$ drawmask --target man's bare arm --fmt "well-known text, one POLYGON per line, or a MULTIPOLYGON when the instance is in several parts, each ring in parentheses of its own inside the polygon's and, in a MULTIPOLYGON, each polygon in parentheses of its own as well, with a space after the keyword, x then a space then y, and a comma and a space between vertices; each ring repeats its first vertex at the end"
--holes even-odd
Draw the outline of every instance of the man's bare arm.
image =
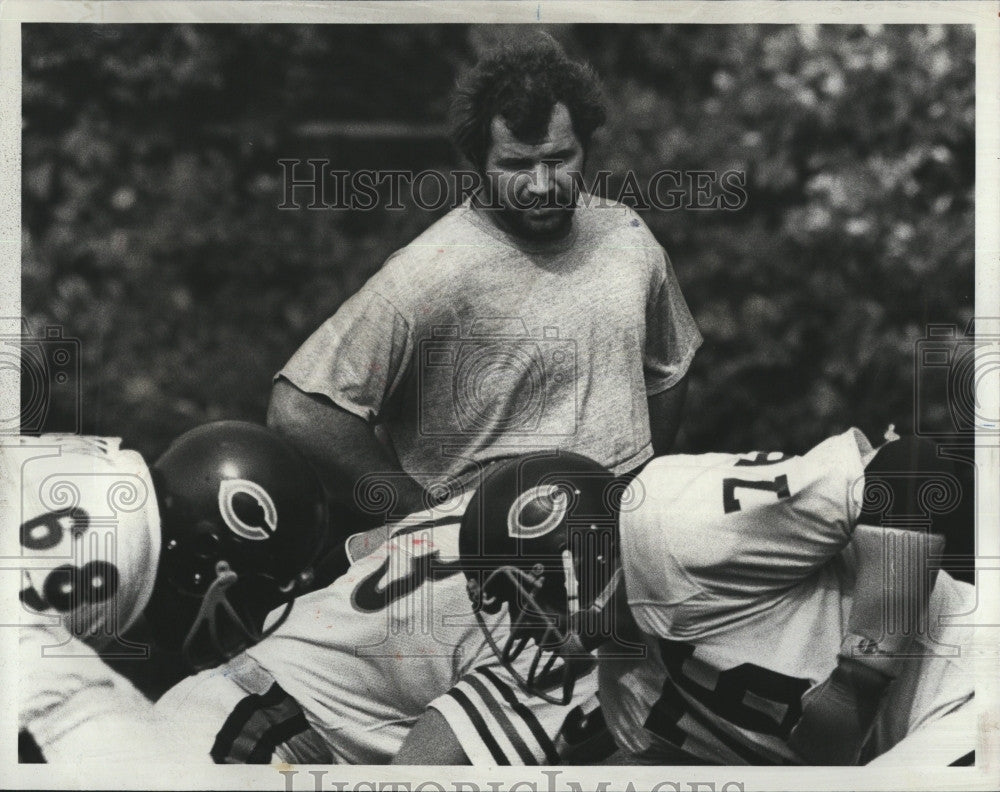
POLYGON ((653 450, 656 456, 668 453, 672 447, 679 427, 688 387, 687 377, 685 377, 676 384, 660 393, 648 397, 648 407, 653 450))
POLYGON ((331 495, 356 509, 355 486, 364 475, 384 473, 396 496, 395 512, 407 513, 426 508, 425 491, 416 481, 404 474, 398 463, 376 436, 371 424, 322 397, 304 392, 282 377, 275 382, 267 415, 268 426, 292 441, 317 467, 324 479, 331 495))
POLYGON ((407 735, 399 752, 393 760, 391 764, 414 765, 469 765, 469 760, 448 723, 442 715, 434 709, 427 709, 407 735))

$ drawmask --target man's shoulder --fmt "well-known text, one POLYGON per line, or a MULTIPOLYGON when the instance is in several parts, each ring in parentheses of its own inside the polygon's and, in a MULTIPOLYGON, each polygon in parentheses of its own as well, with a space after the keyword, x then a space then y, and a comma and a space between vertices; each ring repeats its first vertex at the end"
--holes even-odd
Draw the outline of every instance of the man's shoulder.
POLYGON ((474 244, 480 232, 474 224, 468 221, 467 215, 470 210, 468 206, 462 205, 453 209, 433 223, 409 243, 395 252, 390 258, 389 262, 404 258, 414 262, 438 260, 442 254, 474 244))
POLYGON ((616 230, 626 230, 632 233, 643 234, 653 238, 652 232, 636 211, 628 205, 607 197, 586 193, 581 193, 578 200, 578 214, 591 226, 606 232, 616 230))
POLYGON ((481 233, 465 216, 469 209, 463 205, 452 210, 436 221, 408 244, 392 253, 370 282, 381 291, 401 292, 406 295, 428 288, 437 288, 441 281, 451 279, 454 270, 460 270, 482 245, 481 233))
POLYGON ((642 251, 657 259, 662 257, 662 247, 645 222, 633 208, 612 199, 587 193, 581 193, 576 214, 580 224, 579 242, 582 244, 621 248, 642 251))

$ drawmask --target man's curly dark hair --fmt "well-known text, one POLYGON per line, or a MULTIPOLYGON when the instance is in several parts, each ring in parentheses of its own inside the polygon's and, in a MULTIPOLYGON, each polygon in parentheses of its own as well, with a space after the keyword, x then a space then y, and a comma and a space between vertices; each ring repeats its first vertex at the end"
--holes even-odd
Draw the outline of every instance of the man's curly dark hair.
POLYGON ((550 35, 534 35, 527 41, 511 41, 490 52, 460 79, 452 99, 452 136, 461 153, 478 169, 483 170, 491 143, 491 124, 493 117, 500 116, 517 139, 530 143, 544 138, 554 106, 561 102, 567 107, 577 137, 586 151, 595 130, 603 124, 606 116, 599 80, 591 67, 570 60, 561 47, 550 35))

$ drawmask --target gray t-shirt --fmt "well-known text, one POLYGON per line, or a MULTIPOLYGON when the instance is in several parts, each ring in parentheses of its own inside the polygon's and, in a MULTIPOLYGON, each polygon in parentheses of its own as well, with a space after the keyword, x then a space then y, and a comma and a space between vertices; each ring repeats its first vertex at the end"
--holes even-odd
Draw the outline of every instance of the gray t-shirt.
POLYGON ((634 468, 652 455, 647 398, 672 386, 682 378, 702 340, 665 253, 640 218, 628 207, 583 195, 570 234, 559 242, 533 247, 511 237, 467 203, 444 216, 409 245, 393 254, 379 271, 303 344, 279 374, 306 393, 322 394, 347 411, 385 426, 405 471, 426 486, 455 477, 468 481, 482 463, 539 449, 561 448, 588 455, 618 473, 634 468))

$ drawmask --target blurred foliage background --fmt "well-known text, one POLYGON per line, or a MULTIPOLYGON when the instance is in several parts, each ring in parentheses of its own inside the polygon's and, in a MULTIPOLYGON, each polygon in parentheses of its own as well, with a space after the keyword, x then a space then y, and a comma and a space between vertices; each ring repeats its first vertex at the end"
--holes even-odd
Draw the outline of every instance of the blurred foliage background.
MULTIPOLYGON (((401 211, 279 210, 284 187, 279 159, 327 158, 334 168, 450 169, 460 164, 442 133, 449 90, 459 69, 508 29, 470 26, 23 25, 23 310, 34 333, 56 324, 81 342, 83 431, 120 436, 152 458, 176 435, 204 421, 226 417, 263 421, 272 376, 306 337, 398 249, 437 218, 413 205, 401 211)), ((643 185, 659 169, 745 172, 748 204, 738 211, 644 211, 645 220, 668 251, 706 342, 695 363, 680 450, 800 450, 855 423, 877 438, 891 421, 902 431, 914 426, 914 351, 929 322, 965 326, 974 308, 974 35, 961 26, 548 26, 572 55, 590 60, 604 80, 611 114, 588 165, 612 170, 611 195, 629 169, 643 185)), ((921 421, 948 425, 947 388, 942 381, 921 391, 921 421)), ((71 422, 73 407, 54 402, 48 428, 71 422)))

